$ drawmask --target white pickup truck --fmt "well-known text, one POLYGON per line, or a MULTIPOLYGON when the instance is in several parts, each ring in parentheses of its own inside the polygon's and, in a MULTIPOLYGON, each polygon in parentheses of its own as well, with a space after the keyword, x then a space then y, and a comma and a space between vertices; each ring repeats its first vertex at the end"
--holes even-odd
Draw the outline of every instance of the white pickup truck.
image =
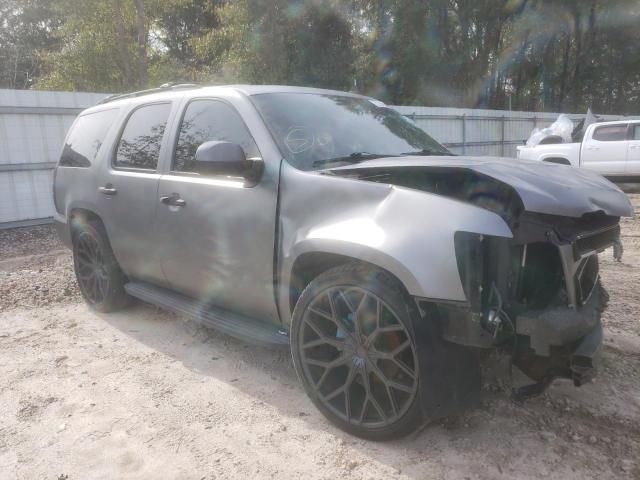
POLYGON ((540 144, 533 146, 518 146, 518 159, 535 160, 570 165, 595 171, 604 176, 611 177, 640 177, 640 120, 628 120, 611 122, 593 123, 586 128, 583 139, 581 143, 562 143, 540 144))

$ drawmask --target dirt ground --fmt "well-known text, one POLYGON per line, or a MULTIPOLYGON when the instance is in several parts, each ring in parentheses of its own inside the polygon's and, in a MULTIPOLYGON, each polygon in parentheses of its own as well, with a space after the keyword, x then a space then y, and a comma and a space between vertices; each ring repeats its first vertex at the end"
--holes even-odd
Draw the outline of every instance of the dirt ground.
MULTIPOLYGON (((612 298, 605 316, 606 336, 601 373, 596 382, 576 390, 569 382, 557 381, 546 394, 518 407, 499 383, 486 384, 482 408, 429 425, 405 439, 387 443, 373 443, 353 438, 331 426, 313 407, 298 382, 287 350, 251 347, 186 320, 141 304, 118 314, 104 315, 89 311, 81 301, 75 285, 70 253, 58 242, 50 226, 0 231, 0 479, 225 479, 229 478, 378 479, 539 479, 640 478, 640 220, 625 220, 622 226, 626 252, 622 263, 614 262, 610 251, 601 255, 603 281, 612 298)), ((640 208, 640 195, 631 195, 636 209, 640 208)))

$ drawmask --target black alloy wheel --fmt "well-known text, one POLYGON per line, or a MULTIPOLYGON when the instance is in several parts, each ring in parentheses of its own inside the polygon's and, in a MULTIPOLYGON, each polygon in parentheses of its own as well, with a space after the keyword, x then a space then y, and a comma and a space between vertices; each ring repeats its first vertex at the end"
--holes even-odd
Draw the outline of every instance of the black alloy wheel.
POLYGON ((122 272, 114 256, 103 229, 101 225, 94 223, 83 223, 75 226, 73 237, 73 248, 74 268, 81 294, 90 307, 101 312, 109 312, 118 310, 127 305, 129 298, 124 289, 126 278, 122 272))
POLYGON ((97 241, 92 235, 87 232, 82 232, 76 239, 77 244, 76 248, 77 264, 77 278, 81 291, 89 303, 94 304, 101 304, 105 299, 110 287, 110 280, 104 256, 97 241))
POLYGON ((329 419, 351 433, 367 438, 383 440, 405 433, 419 426, 419 409, 417 400, 419 387, 418 361, 413 339, 408 327, 409 319, 403 295, 384 282, 385 272, 367 270, 356 264, 331 270, 314 280, 301 297, 303 312, 296 306, 291 340, 295 366, 311 399, 329 419), (357 277, 349 282, 348 276, 357 277))

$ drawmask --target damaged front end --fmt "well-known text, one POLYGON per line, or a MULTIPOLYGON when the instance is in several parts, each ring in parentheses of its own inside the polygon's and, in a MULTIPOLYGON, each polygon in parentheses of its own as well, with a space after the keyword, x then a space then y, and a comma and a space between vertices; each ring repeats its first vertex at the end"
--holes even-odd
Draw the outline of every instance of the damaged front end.
POLYGON ((469 305, 463 307, 440 304, 436 306, 440 314, 444 339, 452 342, 480 348, 501 347, 512 355, 514 364, 538 384, 520 392, 526 395, 540 392, 555 378, 570 378, 577 387, 591 380, 595 374, 595 361, 602 339, 601 314, 609 299, 599 280, 598 253, 619 241, 619 219, 599 212, 586 214, 578 219, 524 212, 513 226, 514 238, 508 239, 484 236, 466 232, 457 232, 455 240, 458 267, 469 305))
POLYGON ((601 315, 609 299, 599 280, 598 253, 613 245, 616 256, 621 252, 619 218, 634 214, 627 198, 614 186, 597 175, 563 167, 539 165, 517 165, 501 159, 472 159, 460 157, 454 159, 412 159, 400 166, 381 161, 356 168, 342 168, 341 175, 419 190, 471 204, 499 215, 511 230, 513 237, 482 235, 475 232, 457 231, 454 236, 457 268, 467 302, 418 299, 423 312, 435 313, 444 339, 453 344, 483 349, 498 348, 511 355, 514 364, 536 383, 519 391, 524 396, 539 393, 555 378, 569 378, 578 386, 590 381, 595 374, 595 359, 602 341, 601 315))

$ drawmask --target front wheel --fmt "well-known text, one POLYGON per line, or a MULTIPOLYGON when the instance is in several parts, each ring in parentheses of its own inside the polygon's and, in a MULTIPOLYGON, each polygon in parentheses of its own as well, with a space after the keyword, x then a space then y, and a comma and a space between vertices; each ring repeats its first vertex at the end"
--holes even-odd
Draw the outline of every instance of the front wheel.
POLYGON ((294 365, 306 391, 315 405, 330 421, 349 433, 371 440, 386 440, 406 434, 420 426, 422 419, 418 397, 420 377, 408 298, 387 273, 372 267, 356 264, 351 264, 330 269, 313 280, 302 294, 294 309, 291 332, 291 345, 294 365))

